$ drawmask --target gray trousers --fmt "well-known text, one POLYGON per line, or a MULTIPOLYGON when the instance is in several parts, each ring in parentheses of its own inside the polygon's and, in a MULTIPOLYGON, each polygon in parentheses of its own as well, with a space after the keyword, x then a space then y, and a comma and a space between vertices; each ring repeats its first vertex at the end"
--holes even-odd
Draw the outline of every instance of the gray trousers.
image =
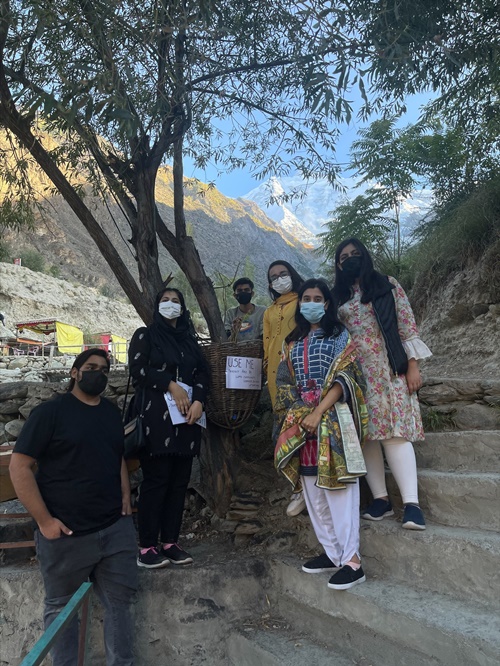
MULTIPOLYGON (((132 517, 128 516, 121 518, 108 528, 85 536, 63 536, 54 540, 47 540, 39 530, 35 530, 36 547, 45 589, 45 608, 44 617, 45 629, 51 624, 83 582, 91 581, 95 592, 105 609, 104 628, 104 638, 107 666, 133 666, 133 638, 134 634, 132 606, 137 588, 137 546, 132 517)), ((76 666, 78 646, 78 622, 77 617, 61 636, 52 650, 53 666, 76 666)))

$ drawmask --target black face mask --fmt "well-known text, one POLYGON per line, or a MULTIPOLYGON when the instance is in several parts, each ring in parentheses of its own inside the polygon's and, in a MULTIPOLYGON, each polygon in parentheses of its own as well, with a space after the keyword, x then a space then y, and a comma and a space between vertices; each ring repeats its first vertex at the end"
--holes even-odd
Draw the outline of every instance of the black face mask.
POLYGON ((347 280, 353 281, 360 276, 361 272, 362 264, 362 257, 358 256, 352 256, 348 258, 341 264, 342 270, 347 280))
POLYGON ((82 392, 92 396, 96 396, 102 393, 107 386, 108 378, 102 371, 82 371, 81 374, 82 378, 77 382, 79 387, 82 392))
POLYGON ((242 292, 235 294, 235 297, 238 302, 243 305, 250 303, 252 296, 253 295, 249 292, 242 292))

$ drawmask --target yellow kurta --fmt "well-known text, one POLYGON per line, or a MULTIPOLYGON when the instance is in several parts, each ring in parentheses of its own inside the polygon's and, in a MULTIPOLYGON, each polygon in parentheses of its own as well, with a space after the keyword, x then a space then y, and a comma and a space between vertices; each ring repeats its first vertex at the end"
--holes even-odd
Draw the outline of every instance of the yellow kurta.
POLYGON ((284 341, 286 337, 295 327, 295 314, 298 297, 296 292, 292 292, 280 296, 275 302, 265 310, 263 321, 264 368, 267 373, 268 386, 272 404, 274 407, 276 396, 276 374, 278 366, 281 360, 281 354, 284 341))

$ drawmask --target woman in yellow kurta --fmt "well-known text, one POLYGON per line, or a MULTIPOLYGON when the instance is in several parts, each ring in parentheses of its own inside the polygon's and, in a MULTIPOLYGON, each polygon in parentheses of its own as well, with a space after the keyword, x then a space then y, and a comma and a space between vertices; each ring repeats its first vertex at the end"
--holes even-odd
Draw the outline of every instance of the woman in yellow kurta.
MULTIPOLYGON (((276 372, 281 361, 284 339, 295 329, 295 314, 298 298, 297 292, 303 282, 302 278, 288 262, 279 260, 274 262, 269 266, 268 273, 269 290, 273 303, 264 313, 263 324, 264 370, 267 375, 268 386, 272 405, 274 410, 277 390, 276 385, 276 372)), ((305 503, 302 492, 292 494, 292 500, 287 509, 287 514, 291 516, 299 514, 305 507, 305 503)))
POLYGON ((269 292, 274 303, 267 308, 264 314, 263 327, 264 367, 267 377, 269 391, 273 408, 276 400, 276 374, 281 358, 284 339, 295 329, 295 314, 297 302, 297 292, 303 281, 301 277, 288 262, 278 260, 269 265, 268 274, 269 292))

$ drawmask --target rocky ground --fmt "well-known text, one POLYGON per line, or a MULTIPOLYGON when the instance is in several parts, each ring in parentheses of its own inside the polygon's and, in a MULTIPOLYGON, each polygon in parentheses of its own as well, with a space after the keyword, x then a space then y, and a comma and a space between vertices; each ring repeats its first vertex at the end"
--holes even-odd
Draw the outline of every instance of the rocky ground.
POLYGON ((94 334, 102 332, 113 332, 122 337, 129 339, 135 330, 143 323, 132 306, 126 303, 124 298, 106 298, 96 288, 73 283, 30 270, 26 268, 0 262, 0 312, 4 313, 6 328, 15 333, 15 322, 42 319, 58 319, 62 322, 79 327, 85 333, 94 334))
POLYGON ((433 352, 433 357, 422 363, 422 370, 426 376, 459 377, 469 376, 475 379, 500 378, 500 267, 490 265, 488 261, 484 260, 457 273, 438 289, 424 298, 418 291, 418 284, 411 296, 416 301, 425 301, 425 306, 417 308, 421 335, 433 352))

